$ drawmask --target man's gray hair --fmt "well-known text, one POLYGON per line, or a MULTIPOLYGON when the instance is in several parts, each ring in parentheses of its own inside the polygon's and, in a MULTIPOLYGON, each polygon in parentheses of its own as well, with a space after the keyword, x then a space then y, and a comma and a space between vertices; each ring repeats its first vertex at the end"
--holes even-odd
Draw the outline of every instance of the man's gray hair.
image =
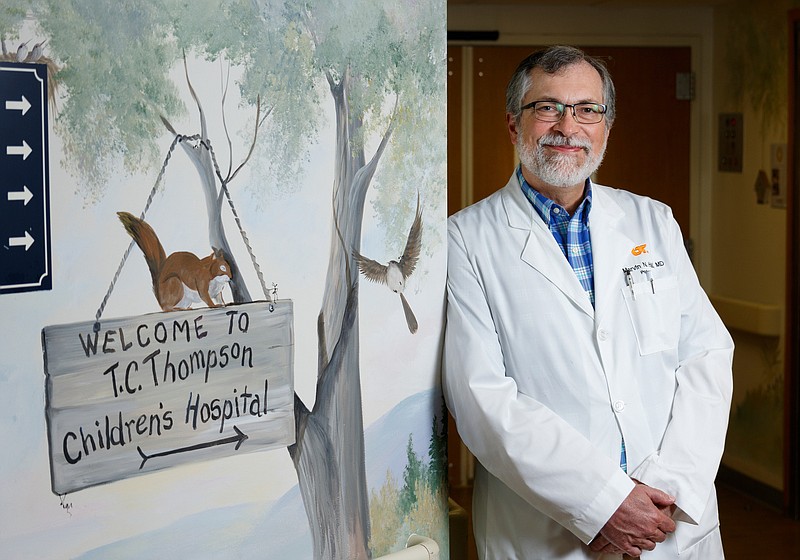
POLYGON ((532 53, 520 63, 511 78, 506 91, 506 112, 515 116, 515 122, 520 123, 522 101, 532 85, 531 73, 534 68, 541 68, 546 74, 555 74, 567 67, 582 62, 587 62, 598 72, 601 78, 603 87, 603 99, 602 103, 606 105, 605 122, 607 128, 611 128, 615 117, 615 90, 613 82, 606 66, 602 60, 589 56, 581 50, 570 46, 557 45, 532 53))

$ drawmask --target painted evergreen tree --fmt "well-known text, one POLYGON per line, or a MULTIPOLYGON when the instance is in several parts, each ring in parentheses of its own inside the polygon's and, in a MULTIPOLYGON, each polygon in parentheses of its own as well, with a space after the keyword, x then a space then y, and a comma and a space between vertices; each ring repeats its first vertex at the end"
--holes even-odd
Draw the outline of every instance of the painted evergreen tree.
POLYGON ((446 488, 447 477, 447 409, 443 398, 441 401, 441 411, 439 416, 434 416, 432 423, 432 429, 428 451, 429 455, 428 476, 428 482, 432 492, 437 493, 441 488, 446 488))
POLYGON ((410 513, 417 501, 417 490, 420 483, 427 483, 427 468, 425 464, 416 453, 413 447, 413 437, 410 433, 408 440, 406 451, 407 457, 407 463, 404 469, 403 478, 403 485, 400 491, 399 506, 402 515, 405 516, 410 513))

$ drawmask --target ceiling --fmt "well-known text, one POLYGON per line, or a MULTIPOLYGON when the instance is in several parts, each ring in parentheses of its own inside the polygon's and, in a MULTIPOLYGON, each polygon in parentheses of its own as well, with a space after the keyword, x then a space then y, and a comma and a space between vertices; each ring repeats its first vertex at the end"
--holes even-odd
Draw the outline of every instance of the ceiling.
POLYGON ((733 0, 562 0, 558 1, 554 0, 447 0, 447 5, 547 5, 554 6, 575 5, 605 7, 642 6, 647 7, 666 6, 670 7, 691 6, 717 6, 729 3, 733 0))

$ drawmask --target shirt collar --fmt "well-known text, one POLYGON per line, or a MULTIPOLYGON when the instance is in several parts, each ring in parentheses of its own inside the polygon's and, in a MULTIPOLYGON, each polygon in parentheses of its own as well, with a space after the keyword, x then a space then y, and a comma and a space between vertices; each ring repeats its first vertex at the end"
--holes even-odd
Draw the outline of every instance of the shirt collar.
MULTIPOLYGON (((558 209, 556 213, 562 212, 566 215, 567 213, 565 209, 554 201, 546 197, 531 187, 525 179, 522 173, 521 164, 517 169, 517 176, 523 192, 547 226, 549 226, 551 218, 554 209, 558 209)), ((592 203, 592 197, 591 180, 587 178, 585 185, 583 198, 574 215, 578 216, 584 226, 587 226, 592 203)))

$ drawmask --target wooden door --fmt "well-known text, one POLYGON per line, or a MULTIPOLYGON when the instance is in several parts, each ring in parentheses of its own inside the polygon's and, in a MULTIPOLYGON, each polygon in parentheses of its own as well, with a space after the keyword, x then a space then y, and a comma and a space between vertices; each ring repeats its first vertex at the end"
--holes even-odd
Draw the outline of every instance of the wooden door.
MULTIPOLYGON (((689 238, 690 136, 690 101, 676 99, 676 74, 691 72, 691 52, 689 47, 582 47, 587 53, 606 60, 617 90, 617 118, 611 132, 605 159, 595 179, 600 183, 625 189, 660 200, 671 206, 685 236, 689 238)), ((505 88, 519 61, 538 48, 534 46, 476 46, 472 48, 471 75, 464 77, 471 88, 471 123, 450 128, 447 145, 457 148, 461 146, 460 134, 464 130, 471 130, 472 153, 469 164, 465 167, 472 175, 472 201, 477 201, 502 187, 511 175, 515 162, 514 148, 509 139, 505 122, 505 88)), ((463 102, 461 88, 455 88, 455 74, 449 78, 448 111, 460 111, 451 117, 459 119, 463 102)), ((458 73, 464 66, 461 55, 464 47, 449 48, 451 60, 458 60, 458 73)), ((453 202, 459 199, 460 175, 459 182, 454 184, 455 177, 450 176, 449 188, 457 190, 448 199, 453 202)), ((464 155, 458 154, 459 169, 464 155)))
POLYGON ((597 174, 597 182, 648 196, 670 205, 685 237, 689 237, 690 151, 690 101, 676 99, 676 75, 691 72, 691 53, 689 47, 615 47, 594 47, 585 49, 588 54, 603 59, 609 68, 617 90, 617 115, 609 140, 605 159, 597 174))

